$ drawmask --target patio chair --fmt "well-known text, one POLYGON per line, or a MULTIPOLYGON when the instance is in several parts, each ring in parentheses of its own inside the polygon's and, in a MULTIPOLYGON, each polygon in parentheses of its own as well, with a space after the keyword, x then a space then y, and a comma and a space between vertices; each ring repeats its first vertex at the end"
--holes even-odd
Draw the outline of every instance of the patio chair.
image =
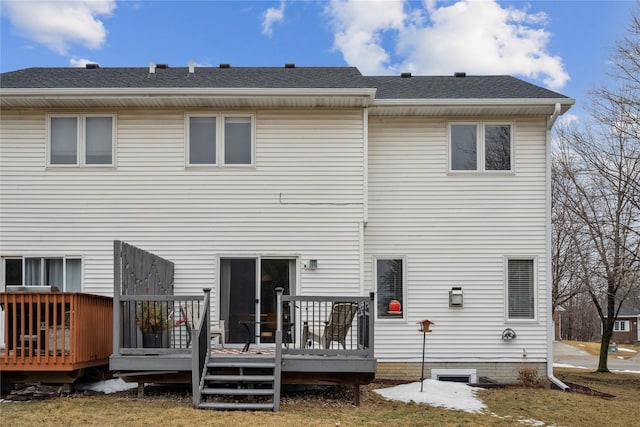
MULTIPOLYGON (((187 335, 187 340, 186 347, 189 348, 192 340, 192 332, 199 318, 197 314, 193 312, 193 304, 187 304, 180 307, 181 317, 181 323, 184 323, 187 335)), ((210 331, 211 337, 217 336, 220 337, 220 343, 222 348, 224 348, 225 338, 225 327, 224 320, 219 320, 216 325, 212 326, 210 331)))
POLYGON ((309 324, 307 321, 303 322, 303 345, 309 347, 314 341, 319 343, 322 349, 329 349, 334 341, 339 343, 346 351, 346 338, 358 308, 358 304, 354 302, 337 302, 332 305, 331 312, 327 321, 323 322, 324 324, 323 330, 319 334, 315 332, 321 328, 315 328, 309 329, 309 324))
POLYGON ((225 321, 221 319, 217 321, 218 326, 212 326, 210 332, 212 338, 218 335, 221 348, 224 348, 225 342, 225 321))

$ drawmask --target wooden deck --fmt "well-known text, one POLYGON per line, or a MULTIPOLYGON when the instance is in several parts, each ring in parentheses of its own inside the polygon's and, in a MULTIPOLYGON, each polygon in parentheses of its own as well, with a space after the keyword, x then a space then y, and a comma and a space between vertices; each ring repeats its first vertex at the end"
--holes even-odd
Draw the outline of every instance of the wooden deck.
POLYGON ((142 383, 149 382, 161 383, 192 382, 195 407, 209 407, 200 400, 209 389, 203 385, 206 378, 216 376, 206 373, 213 367, 229 367, 259 365, 268 361, 276 366, 273 376, 277 376, 277 388, 282 384, 348 384, 358 386, 373 381, 376 371, 376 362, 373 351, 374 321, 369 314, 372 310, 373 296, 330 297, 278 295, 277 319, 288 318, 289 322, 277 322, 273 344, 250 344, 248 351, 243 351, 244 343, 227 344, 225 348, 214 345, 209 333, 211 324, 209 317, 209 290, 205 290, 204 296, 119 296, 119 303, 114 306, 114 318, 128 323, 116 323, 113 330, 126 332, 114 335, 114 351, 110 359, 110 369, 127 381, 142 383), (164 348, 145 348, 138 332, 132 332, 132 317, 124 313, 132 313, 132 308, 151 301, 174 309, 189 303, 199 315, 189 335, 182 330, 184 323, 179 320, 173 322, 174 327, 168 332, 164 348), (341 304, 347 304, 357 307, 357 312, 347 326, 345 336, 338 342, 314 342, 309 338, 315 329, 320 336, 322 329, 326 327, 332 308, 341 304), (290 317, 284 316, 285 311, 290 317))
POLYGON ((44 292, 0 292, 0 302, 4 315, 4 349, 0 351, 0 369, 5 377, 9 376, 17 378, 36 378, 39 372, 41 377, 52 378, 51 373, 56 372, 61 374, 60 378, 73 379, 73 373, 78 373, 85 368, 107 365, 112 351, 112 298, 80 293, 44 292))
MULTIPOLYGON (((326 349, 315 343, 311 346, 302 340, 302 326, 293 332, 292 342, 282 342, 262 345, 252 344, 247 352, 243 352, 241 342, 224 348, 213 344, 208 334, 209 327, 208 312, 208 295, 202 296, 132 296, 121 298, 120 304, 123 311, 131 311, 130 307, 141 301, 159 300, 173 307, 197 303, 196 311, 203 314, 200 327, 193 331, 193 340, 188 347, 185 340, 186 332, 179 326, 170 330, 166 348, 144 348, 138 334, 128 332, 132 327, 126 324, 118 325, 116 330, 122 331, 110 359, 110 368, 123 378, 136 381, 157 382, 166 376, 172 382, 181 377, 185 383, 195 379, 188 375, 201 370, 205 360, 223 363, 245 362, 277 357, 280 351, 282 382, 304 384, 366 384, 375 378, 376 362, 373 352, 373 319, 368 314, 373 297, 302 297, 283 295, 281 307, 296 307, 294 324, 323 324, 334 302, 349 301, 359 305, 359 315, 355 316, 345 340, 345 346, 334 342, 326 349), (203 360, 198 364, 198 358, 203 360)), ((279 325, 279 337, 287 332, 279 325)), ((118 313, 116 317, 124 320, 128 317, 118 313)))

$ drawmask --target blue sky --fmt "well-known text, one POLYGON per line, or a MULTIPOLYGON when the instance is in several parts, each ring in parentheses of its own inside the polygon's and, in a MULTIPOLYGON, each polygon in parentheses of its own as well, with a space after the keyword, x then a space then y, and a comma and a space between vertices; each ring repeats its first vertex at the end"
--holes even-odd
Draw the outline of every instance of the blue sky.
POLYGON ((220 62, 237 66, 279 66, 291 62, 301 66, 356 66, 366 75, 395 74, 406 71, 421 75, 446 74, 461 70, 471 74, 510 74, 576 98, 578 103, 572 115, 583 116, 582 106, 590 89, 606 82, 607 61, 616 40, 624 35, 632 12, 640 9, 637 1, 504 1, 484 0, 436 1, 365 0, 283 1, 134 1, 92 0, 63 1, 1 0, 0 67, 2 72, 31 67, 57 67, 82 66, 87 62, 98 62, 102 67, 123 66, 148 66, 150 61, 185 67, 191 59, 200 66, 217 66, 220 62))

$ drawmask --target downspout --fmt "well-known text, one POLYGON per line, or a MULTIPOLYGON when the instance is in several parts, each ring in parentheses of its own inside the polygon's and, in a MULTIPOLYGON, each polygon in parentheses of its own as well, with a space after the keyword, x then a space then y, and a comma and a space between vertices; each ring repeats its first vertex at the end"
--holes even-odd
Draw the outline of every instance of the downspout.
POLYGON ((546 159, 545 190, 546 195, 545 199, 545 213, 546 217, 545 224, 546 231, 545 242, 546 247, 545 254, 546 260, 545 264, 546 268, 547 312, 547 376, 549 380, 563 391, 570 391, 570 387, 554 376, 553 367, 553 353, 554 331, 552 307, 552 269, 551 265, 552 261, 551 248, 552 243, 551 202, 551 169, 551 153, 552 149, 551 130, 560 114, 561 108, 560 103, 556 103, 553 114, 547 118, 546 141, 546 151, 545 155, 546 159))
POLYGON ((365 244, 364 240, 365 228, 368 221, 368 140, 368 108, 364 106, 362 114, 363 149, 362 159, 363 157, 363 191, 363 205, 362 220, 359 225, 359 229, 360 275, 360 288, 361 294, 364 294, 365 283, 364 279, 365 269, 365 244))

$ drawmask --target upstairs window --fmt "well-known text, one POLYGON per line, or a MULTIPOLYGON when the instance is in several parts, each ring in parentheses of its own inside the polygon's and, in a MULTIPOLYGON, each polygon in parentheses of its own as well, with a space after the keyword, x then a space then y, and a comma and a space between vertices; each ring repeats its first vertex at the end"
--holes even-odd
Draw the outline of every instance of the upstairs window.
POLYGON ((188 117, 188 139, 189 143, 188 148, 189 164, 196 165, 215 165, 217 160, 216 138, 217 134, 216 117, 188 117))
POLYGON ((61 291, 72 292, 81 292, 81 285, 82 263, 81 258, 69 257, 13 257, 3 259, 4 279, 4 286, 25 286, 41 286, 45 285, 54 287, 61 291))
POLYGON ((254 164, 254 115, 220 114, 191 114, 186 116, 186 136, 187 166, 250 166, 254 164), (218 159, 223 159, 219 163, 218 159))
POLYGON ((49 115, 49 147, 48 164, 52 166, 112 166, 114 162, 114 137, 115 115, 75 114, 73 115, 49 115))
POLYGON ((235 117, 225 117, 224 134, 224 140, 225 164, 230 165, 250 165, 253 163, 252 132, 252 121, 251 117, 233 116, 235 117))
POLYGON ((507 285, 508 315, 508 320, 531 320, 535 319, 535 306, 534 283, 535 279, 534 270, 534 259, 508 259, 507 285))
POLYGON ((77 117, 51 117, 50 122, 50 157, 49 162, 53 165, 78 165, 78 153, 79 129, 77 117))
POLYGON ((454 123, 450 124, 449 134, 450 170, 455 172, 464 171, 482 172, 505 171, 512 171, 513 156, 512 125, 507 123, 474 122, 472 123, 454 123))

